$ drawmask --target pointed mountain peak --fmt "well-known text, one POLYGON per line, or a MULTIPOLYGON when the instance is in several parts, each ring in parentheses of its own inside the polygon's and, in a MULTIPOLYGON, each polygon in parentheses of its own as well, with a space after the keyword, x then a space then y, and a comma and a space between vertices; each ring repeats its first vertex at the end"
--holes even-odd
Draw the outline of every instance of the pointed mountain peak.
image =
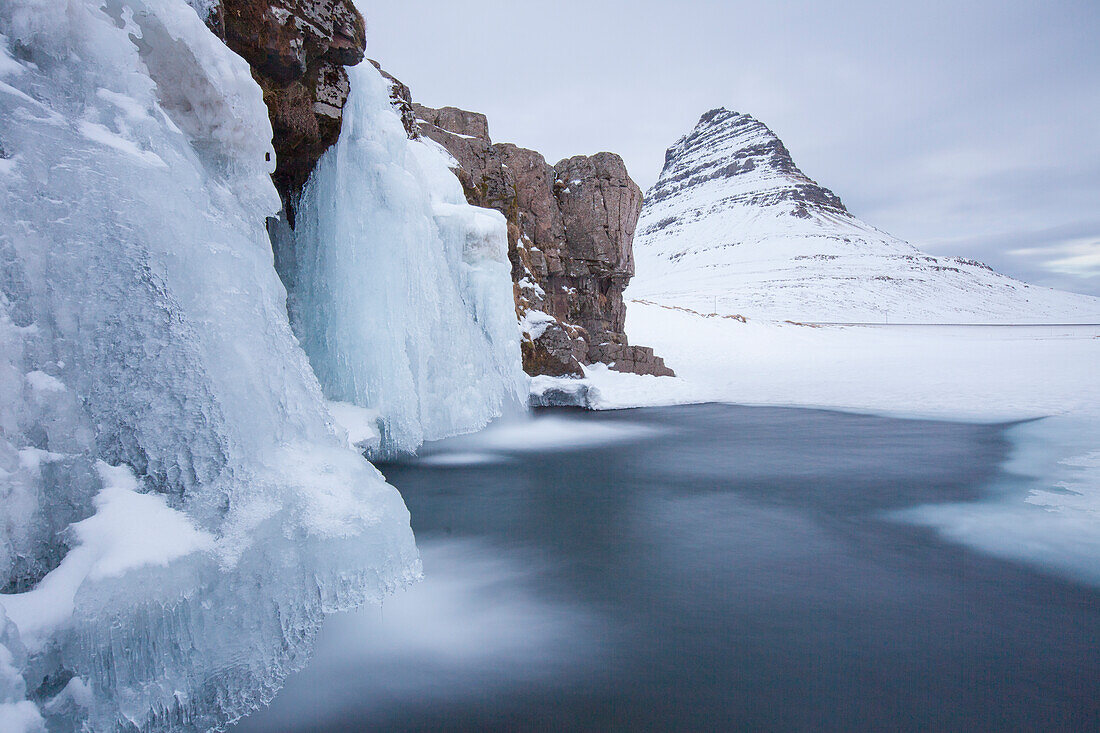
POLYGON ((647 200, 656 201, 704 188, 712 188, 735 197, 738 203, 764 204, 781 207, 776 211, 806 219, 815 214, 849 215, 840 198, 805 175, 795 164, 787 148, 773 131, 751 115, 716 107, 703 114, 693 130, 668 149, 661 177, 647 195, 647 200))
POLYGON ((708 111, 701 116, 697 124, 696 128, 714 124, 724 124, 734 121, 747 120, 759 123, 751 115, 739 113, 728 109, 724 107, 719 107, 708 111))

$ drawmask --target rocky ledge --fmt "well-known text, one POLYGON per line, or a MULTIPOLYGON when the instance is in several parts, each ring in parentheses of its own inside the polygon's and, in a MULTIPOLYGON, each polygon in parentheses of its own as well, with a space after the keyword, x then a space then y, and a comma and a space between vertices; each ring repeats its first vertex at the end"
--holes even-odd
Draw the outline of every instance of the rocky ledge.
POLYGON ((624 332, 625 310, 622 292, 634 274, 633 238, 642 203, 642 190, 632 181, 620 156, 610 153, 568 158, 551 167, 540 153, 514 145, 491 142, 486 116, 450 107, 434 109, 413 103, 419 134, 444 146, 459 164, 456 170, 470 204, 499 210, 508 220, 509 248, 517 309, 524 331, 523 366, 530 375, 582 375, 581 365, 602 362, 619 371, 664 376, 673 375, 651 348, 630 345, 624 332))

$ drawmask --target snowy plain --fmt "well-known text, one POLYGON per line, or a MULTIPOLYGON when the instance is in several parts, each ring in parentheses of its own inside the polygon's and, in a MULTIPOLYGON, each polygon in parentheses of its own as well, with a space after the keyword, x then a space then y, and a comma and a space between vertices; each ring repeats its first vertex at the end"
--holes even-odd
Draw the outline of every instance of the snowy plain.
POLYGON ((1021 420, 1064 413, 1096 411, 1100 391, 1096 378, 1100 357, 1100 326, 805 326, 792 323, 734 319, 634 301, 629 303, 627 327, 631 341, 653 346, 679 376, 675 381, 618 374, 598 368, 589 375, 600 394, 598 404, 603 408, 713 401, 839 409, 900 416, 991 422, 1021 420))

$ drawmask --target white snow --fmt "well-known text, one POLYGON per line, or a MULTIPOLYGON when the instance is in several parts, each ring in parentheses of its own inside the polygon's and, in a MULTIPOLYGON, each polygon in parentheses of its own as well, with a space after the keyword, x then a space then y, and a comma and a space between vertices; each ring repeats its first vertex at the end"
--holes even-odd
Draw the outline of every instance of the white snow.
POLYGON ((536 310, 528 310, 520 320, 520 330, 528 339, 535 340, 541 337, 550 326, 557 322, 555 318, 542 311, 536 310))
POLYGON ((39 392, 65 392, 65 386, 61 381, 41 370, 35 370, 28 373, 26 376, 27 381, 33 389, 39 392))
POLYGON ((40 712, 33 702, 26 700, 10 703, 0 703, 0 729, 8 733, 45 733, 46 728, 40 712))
POLYGON ((59 462, 68 457, 63 454, 47 451, 31 447, 26 447, 18 451, 20 466, 35 474, 39 474, 43 463, 59 462))
POLYGON ((541 286, 537 282, 533 280, 531 274, 528 272, 517 284, 522 290, 531 290, 541 297, 545 297, 545 292, 541 286))
POLYGON ((346 432, 349 446, 370 452, 379 450, 381 443, 381 433, 379 429, 381 415, 378 411, 343 402, 326 401, 330 413, 337 424, 346 432))
POLYGON ((611 371, 593 381, 603 398, 617 405, 651 403, 663 394, 678 402, 722 401, 749 404, 795 405, 947 419, 1007 421, 1089 409, 1100 403, 1100 385, 1094 374, 1100 359, 1100 326, 965 327, 961 326, 838 326, 816 327, 751 320, 746 323, 633 301, 627 304, 627 332, 632 342, 652 345, 681 380, 652 379, 651 398, 630 399, 633 382, 615 386, 621 376, 611 371))
POLYGON ((323 156, 304 191, 291 244, 281 272, 289 290, 291 319, 328 399, 376 410, 382 417, 382 452, 412 452, 423 442, 480 429, 498 416, 521 411, 528 384, 521 368, 504 217, 497 212, 467 205, 459 182, 438 146, 409 140, 390 99, 389 82, 367 61, 350 70, 351 90, 338 143, 323 156))
POLYGON ((111 103, 123 111, 129 120, 138 122, 146 120, 149 116, 149 110, 147 109, 135 99, 127 95, 118 93, 105 88, 99 88, 96 93, 100 98, 111 103))
POLYGON ((39 651, 48 639, 72 616, 76 594, 85 582, 120 576, 130 570, 150 565, 164 566, 191 553, 213 550, 215 541, 211 534, 198 530, 186 515, 169 507, 163 496, 137 493, 139 485, 132 471, 126 466, 112 467, 100 462, 97 467, 105 486, 94 499, 96 514, 70 526, 74 543, 59 566, 48 574, 30 591, 19 594, 0 595, 0 599, 9 617, 18 627, 23 641, 33 651, 39 651))
POLYGON ((143 164, 158 167, 167 167, 166 163, 158 156, 150 151, 141 149, 132 141, 120 135, 114 133, 102 125, 86 121, 80 121, 77 126, 81 134, 89 140, 104 145, 131 156, 143 164))

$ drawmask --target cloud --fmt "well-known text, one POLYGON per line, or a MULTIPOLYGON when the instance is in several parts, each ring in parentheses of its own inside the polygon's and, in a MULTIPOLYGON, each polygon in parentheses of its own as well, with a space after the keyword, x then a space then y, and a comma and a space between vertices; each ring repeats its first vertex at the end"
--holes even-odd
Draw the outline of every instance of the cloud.
POLYGON ((1042 267, 1052 272, 1089 278, 1100 278, 1100 238, 1096 239, 1080 240, 1044 248, 1027 248, 1012 250, 1008 253, 1015 256, 1038 258, 1042 267), (1045 259, 1054 255, 1054 259, 1045 259))

